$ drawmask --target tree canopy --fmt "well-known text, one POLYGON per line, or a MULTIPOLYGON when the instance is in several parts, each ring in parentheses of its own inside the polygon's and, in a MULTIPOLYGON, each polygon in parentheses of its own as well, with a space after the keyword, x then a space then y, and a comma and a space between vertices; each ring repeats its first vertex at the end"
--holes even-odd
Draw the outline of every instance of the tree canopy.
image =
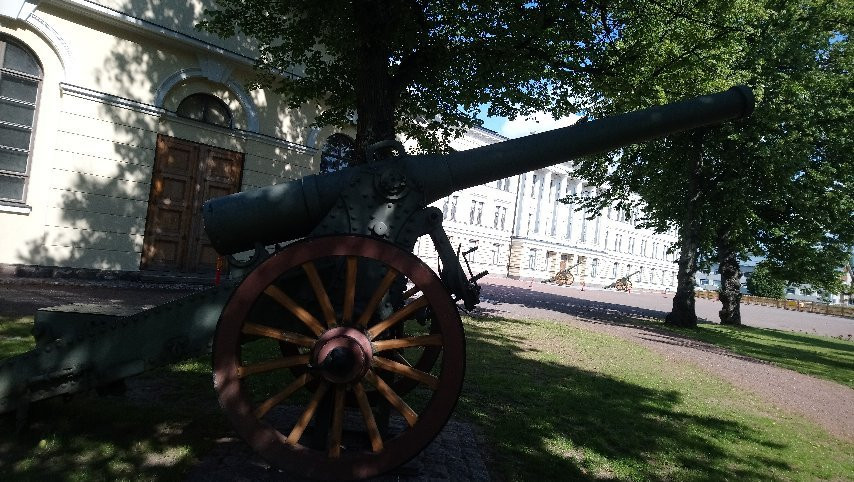
POLYGON ((477 117, 481 105, 488 105, 488 115, 510 117, 544 110, 559 116, 578 111, 577 100, 585 97, 590 75, 599 75, 603 69, 591 64, 592 52, 614 42, 602 21, 607 15, 601 3, 551 0, 533 2, 353 0, 288 0, 273 2, 262 0, 216 0, 216 8, 208 11, 200 27, 226 37, 239 32, 258 43, 257 84, 275 89, 295 108, 310 102, 321 108, 316 125, 350 126, 356 119, 358 151, 376 141, 392 139, 398 134, 417 141, 422 150, 436 151, 447 147, 447 142, 480 122, 477 117))
MULTIPOLYGON (((680 15, 667 8, 652 9, 643 22, 627 17, 619 34, 621 41, 648 47, 640 56, 622 55, 618 47, 609 52, 625 70, 619 76, 594 79, 593 90, 603 93, 595 108, 602 113, 626 110, 650 101, 672 101, 696 89, 741 83, 749 84, 757 94, 757 109, 750 119, 625 148, 618 159, 589 159, 579 164, 579 174, 603 186, 598 198, 587 200, 588 206, 600 207, 614 202, 642 209, 645 225, 662 231, 676 224, 680 233, 680 280, 678 297, 693 297, 693 276, 698 264, 717 255, 723 275, 736 278, 729 289, 738 305, 737 261, 751 255, 763 255, 775 277, 793 282, 828 286, 836 281, 848 249, 854 242, 854 208, 850 129, 854 122, 850 81, 851 57, 848 41, 853 8, 849 2, 830 0, 775 0, 728 2, 684 2, 680 15)), ((689 301, 681 308, 690 312, 686 324, 692 324, 693 306, 689 301)))
POLYGON ((774 278, 771 271, 766 263, 758 263, 752 274, 747 280, 747 288, 750 294, 755 296, 779 299, 785 298, 785 291, 786 285, 784 281, 774 278))

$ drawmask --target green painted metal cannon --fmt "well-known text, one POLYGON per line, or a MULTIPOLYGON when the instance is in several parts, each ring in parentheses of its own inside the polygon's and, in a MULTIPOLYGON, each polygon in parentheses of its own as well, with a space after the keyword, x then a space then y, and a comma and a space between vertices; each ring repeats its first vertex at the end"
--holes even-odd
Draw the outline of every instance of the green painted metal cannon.
POLYGON ((222 409, 239 434, 271 464, 316 479, 356 479, 383 473, 416 456, 440 431, 452 413, 461 389, 465 364, 464 335, 457 302, 471 308, 479 301, 478 278, 484 275, 465 272, 442 227, 442 212, 429 204, 457 190, 661 136, 748 115, 754 106, 750 90, 739 86, 726 92, 598 120, 450 155, 406 155, 399 143, 385 142, 369 149, 367 164, 212 200, 203 205, 204 226, 215 248, 223 255, 255 250, 249 261, 239 262, 231 256, 232 279, 217 287, 147 310, 131 313, 118 308, 57 308, 40 311, 35 320, 36 349, 0 363, 0 412, 25 411, 28 404, 48 397, 100 387, 175 360, 212 352, 214 386, 222 409), (411 253, 418 237, 431 237, 443 265, 438 275, 411 253), (398 156, 374 161, 377 150, 397 151, 398 156))
POLYGON ((629 292, 632 288, 632 284, 630 280, 631 277, 641 272, 637 271, 623 277, 619 278, 612 283, 604 287, 604 289, 609 289, 613 288, 619 291, 629 292))

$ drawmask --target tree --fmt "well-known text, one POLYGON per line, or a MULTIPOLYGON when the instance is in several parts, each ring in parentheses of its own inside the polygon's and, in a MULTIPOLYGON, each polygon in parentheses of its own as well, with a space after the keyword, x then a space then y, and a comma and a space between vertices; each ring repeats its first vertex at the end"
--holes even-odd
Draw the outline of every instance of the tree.
POLYGON ((240 33, 256 42, 258 50, 256 86, 271 87, 295 108, 311 102, 321 109, 315 125, 350 126, 355 118, 357 153, 363 155, 368 144, 401 136, 417 141, 423 151, 445 150, 448 141, 481 122, 476 118, 481 104, 489 104, 489 115, 511 117, 544 110, 558 116, 577 111, 575 99, 585 97, 590 76, 602 75, 607 69, 590 65, 588 52, 605 48, 613 41, 601 31, 599 2, 546 1, 513 3, 475 0, 469 2, 374 0, 339 1, 289 0, 274 2, 263 0, 216 0, 216 8, 206 11, 207 18, 199 27, 225 37, 240 33))
POLYGON ((854 120, 850 90, 851 53, 848 44, 851 4, 834 0, 797 1, 777 0, 725 3, 701 2, 676 10, 663 6, 646 18, 646 27, 625 20, 619 35, 626 43, 646 45, 650 50, 636 60, 616 50, 609 51, 626 70, 614 78, 596 79, 593 88, 605 93, 596 109, 604 113, 630 108, 649 97, 670 100, 684 95, 697 85, 707 86, 743 82, 754 87, 758 100, 756 113, 746 120, 624 149, 619 160, 588 159, 581 164, 578 172, 608 186, 594 202, 600 206, 610 203, 635 204, 645 215, 644 225, 660 230, 676 224, 680 235, 679 283, 668 322, 689 327, 697 324, 693 304, 693 276, 699 264, 717 257, 723 277, 721 323, 740 324, 739 260, 751 255, 763 254, 777 277, 793 282, 832 283, 848 249, 854 241, 851 142, 850 127, 854 120), (630 193, 638 193, 640 200, 631 201, 630 193))
POLYGON ((756 265, 752 275, 747 278, 747 288, 750 294, 755 296, 779 299, 785 298, 785 289, 786 285, 785 281, 773 278, 772 271, 766 263, 760 263, 756 265))

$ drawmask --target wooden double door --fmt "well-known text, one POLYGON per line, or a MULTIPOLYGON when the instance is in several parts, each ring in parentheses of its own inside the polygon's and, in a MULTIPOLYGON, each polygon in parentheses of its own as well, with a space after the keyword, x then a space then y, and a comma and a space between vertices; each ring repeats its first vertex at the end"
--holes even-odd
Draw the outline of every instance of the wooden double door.
POLYGON ((201 213, 202 204, 209 199, 237 192, 240 185, 244 154, 170 137, 158 135, 140 269, 186 273, 212 273, 215 268, 217 255, 204 231, 201 213))

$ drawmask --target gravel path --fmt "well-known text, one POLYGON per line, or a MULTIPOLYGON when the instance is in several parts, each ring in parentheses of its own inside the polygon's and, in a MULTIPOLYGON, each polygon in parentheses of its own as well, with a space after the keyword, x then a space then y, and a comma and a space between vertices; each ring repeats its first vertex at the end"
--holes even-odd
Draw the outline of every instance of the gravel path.
MULTIPOLYGON (((495 278, 490 278, 481 282, 483 289, 479 310, 493 315, 560 321, 582 328, 613 335, 642 345, 662 354, 666 359, 690 362, 711 373, 757 395, 782 411, 801 415, 815 422, 832 434, 842 439, 854 441, 854 390, 842 385, 801 374, 733 353, 711 345, 631 323, 631 317, 663 317, 666 311, 651 310, 649 299, 634 304, 632 300, 643 300, 644 296, 574 290, 535 283, 495 278), (599 300, 595 298, 609 299, 614 296, 624 295, 619 304, 599 300)), ((661 294, 647 294, 646 298, 661 298, 661 294)))

